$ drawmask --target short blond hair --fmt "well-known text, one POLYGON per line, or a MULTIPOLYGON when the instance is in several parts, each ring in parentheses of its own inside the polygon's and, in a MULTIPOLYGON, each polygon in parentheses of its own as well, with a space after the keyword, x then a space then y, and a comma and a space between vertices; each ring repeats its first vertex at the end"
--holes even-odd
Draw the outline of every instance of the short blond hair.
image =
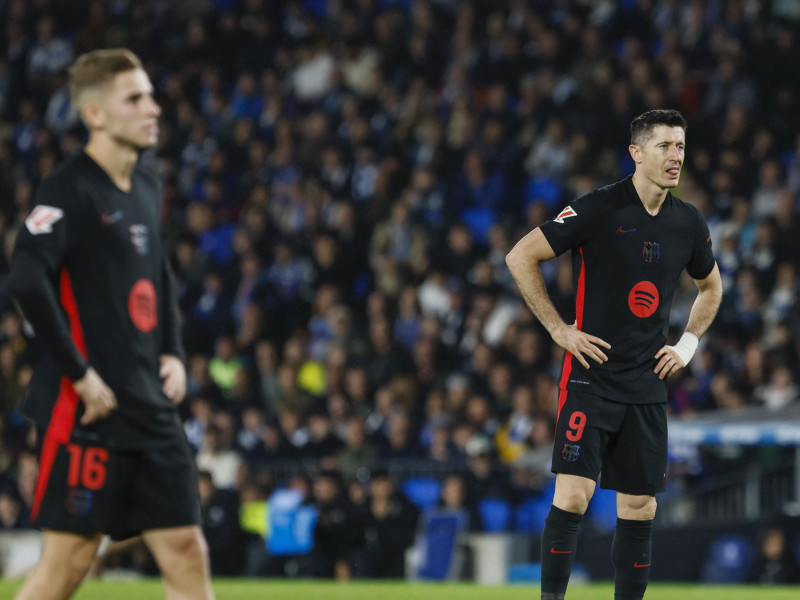
POLYGON ((125 48, 114 48, 91 51, 80 56, 69 69, 69 91, 73 103, 78 107, 80 96, 87 90, 108 83, 119 73, 142 68, 142 64, 138 57, 131 51, 125 48))

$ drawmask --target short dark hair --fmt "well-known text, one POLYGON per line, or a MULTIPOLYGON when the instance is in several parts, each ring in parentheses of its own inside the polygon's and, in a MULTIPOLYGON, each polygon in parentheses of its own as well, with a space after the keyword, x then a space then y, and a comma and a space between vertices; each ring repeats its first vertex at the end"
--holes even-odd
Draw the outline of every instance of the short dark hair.
POLYGON ((675 110, 655 109, 646 112, 638 116, 631 122, 630 129, 631 134, 630 141, 631 145, 643 145, 648 141, 652 134, 653 129, 658 125, 665 125, 671 127, 680 127, 686 130, 688 126, 687 121, 679 111, 675 110))

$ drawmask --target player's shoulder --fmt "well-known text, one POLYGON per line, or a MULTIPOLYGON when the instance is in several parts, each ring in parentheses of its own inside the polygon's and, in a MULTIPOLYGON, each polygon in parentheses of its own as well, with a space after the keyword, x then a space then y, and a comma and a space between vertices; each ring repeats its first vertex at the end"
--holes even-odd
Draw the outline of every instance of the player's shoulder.
POLYGON ((670 192, 672 208, 675 213, 679 218, 688 222, 694 222, 701 223, 705 221, 704 217, 697 207, 691 203, 680 198, 670 192))
POLYGON ((584 194, 571 202, 570 205, 575 211, 579 211, 587 216, 603 211, 611 205, 617 204, 620 198, 624 198, 625 192, 624 186, 626 179, 596 188, 584 194))
POLYGON ((36 204, 49 204, 59 206, 63 208, 74 208, 80 200, 79 190, 84 186, 90 168, 85 161, 85 157, 82 152, 77 152, 68 156, 55 167, 41 182, 37 190, 36 204))

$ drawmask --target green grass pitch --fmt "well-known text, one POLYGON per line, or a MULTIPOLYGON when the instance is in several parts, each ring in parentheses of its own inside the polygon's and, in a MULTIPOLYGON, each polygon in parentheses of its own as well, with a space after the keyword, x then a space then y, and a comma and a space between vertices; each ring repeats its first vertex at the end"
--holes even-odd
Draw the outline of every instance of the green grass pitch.
MULTIPOLYGON (((215 580, 214 584, 217 600, 477 600, 539 600, 538 587, 529 586, 480 587, 472 584, 431 584, 400 582, 358 582, 344 583, 321 581, 250 580, 233 579, 229 580, 215 580)), ((775 588, 744 586, 720 586, 678 585, 651 583, 644 600, 797 600, 800 596, 800 586, 775 588)), ((160 600, 164 597, 159 580, 141 580, 128 582, 118 581, 101 582, 95 581, 86 583, 75 596, 73 600, 160 600)), ((568 591, 567 600, 613 600, 613 585, 608 583, 573 587, 568 591)), ((0 598, 11 599, 22 582, 0 580, 0 598)))

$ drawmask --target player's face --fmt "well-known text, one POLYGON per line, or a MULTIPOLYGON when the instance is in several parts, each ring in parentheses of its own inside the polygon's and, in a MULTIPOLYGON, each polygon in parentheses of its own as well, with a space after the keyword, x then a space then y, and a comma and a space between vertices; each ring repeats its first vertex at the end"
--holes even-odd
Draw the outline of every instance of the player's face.
POLYGON ((119 144, 132 147, 138 150, 156 145, 158 136, 158 120, 161 110, 153 97, 153 87, 146 73, 141 69, 135 69, 117 74, 103 103, 106 115, 105 124, 106 133, 119 144))
POLYGON ((644 177, 662 189, 669 189, 678 185, 685 154, 685 132, 683 128, 658 125, 653 128, 651 137, 641 146, 632 146, 634 158, 637 164, 637 172, 641 172, 644 177))

